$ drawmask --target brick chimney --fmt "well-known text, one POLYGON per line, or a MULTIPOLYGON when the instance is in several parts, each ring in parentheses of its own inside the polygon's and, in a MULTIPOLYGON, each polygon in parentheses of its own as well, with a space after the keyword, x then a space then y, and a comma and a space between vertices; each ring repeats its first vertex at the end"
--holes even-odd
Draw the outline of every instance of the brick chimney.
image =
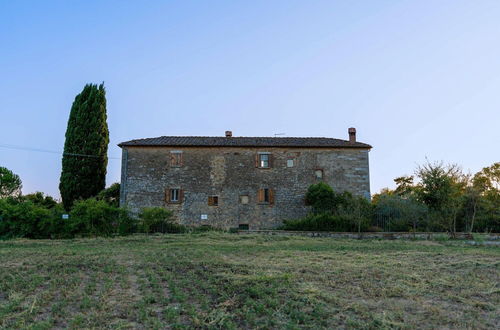
POLYGON ((352 127, 348 129, 349 138, 349 142, 353 144, 356 142, 356 129, 352 127))
POLYGON ((232 131, 225 131, 225 136, 228 137, 232 137, 232 131))

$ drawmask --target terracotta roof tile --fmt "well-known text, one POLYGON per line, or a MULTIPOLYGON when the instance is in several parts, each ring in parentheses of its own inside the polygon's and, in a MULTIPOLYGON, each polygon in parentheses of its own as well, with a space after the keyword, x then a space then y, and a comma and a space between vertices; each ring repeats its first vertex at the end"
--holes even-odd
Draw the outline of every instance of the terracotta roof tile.
POLYGON ((312 148, 316 147, 339 148, 372 148, 367 144, 359 142, 350 143, 349 141, 339 139, 319 137, 227 137, 214 137, 192 136, 162 136, 162 137, 139 139, 123 142, 117 145, 121 147, 136 146, 175 146, 179 147, 183 146, 208 147, 303 147, 312 148))

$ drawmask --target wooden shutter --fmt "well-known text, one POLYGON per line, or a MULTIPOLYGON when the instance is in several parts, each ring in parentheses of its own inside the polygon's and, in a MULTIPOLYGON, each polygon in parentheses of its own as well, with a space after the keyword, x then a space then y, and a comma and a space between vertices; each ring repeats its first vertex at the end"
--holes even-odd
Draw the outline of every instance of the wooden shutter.
POLYGON ((179 190, 179 196, 178 200, 179 198, 179 203, 182 203, 184 199, 184 190, 180 189, 179 190))
POLYGON ((166 203, 170 203, 171 199, 170 192, 171 194, 171 190, 169 189, 165 189, 165 201, 166 203))
POLYGON ((258 152, 256 155, 255 153, 255 166, 256 168, 260 167, 259 161, 260 162, 259 156, 258 152))
POLYGON ((268 155, 268 167, 271 168, 273 167, 273 156, 270 152, 268 155))
POLYGON ((183 153, 180 153, 179 156, 179 162, 178 166, 183 166, 183 153))
POLYGON ((274 195, 274 191, 273 189, 269 189, 269 203, 270 205, 274 205, 274 199, 275 201, 274 195))
POLYGON ((264 201, 264 189, 259 189, 258 192, 258 196, 257 196, 258 198, 257 199, 259 203, 263 203, 264 201))
POLYGON ((209 196, 208 199, 208 204, 209 206, 213 206, 214 204, 214 200, 213 196, 209 196))

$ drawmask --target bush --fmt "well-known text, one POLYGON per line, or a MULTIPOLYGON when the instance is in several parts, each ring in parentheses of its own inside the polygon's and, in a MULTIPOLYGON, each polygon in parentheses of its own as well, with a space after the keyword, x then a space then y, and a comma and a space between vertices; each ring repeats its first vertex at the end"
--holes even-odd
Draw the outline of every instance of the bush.
POLYGON ((75 202, 67 220, 70 235, 95 236, 110 236, 114 234, 119 234, 124 235, 133 232, 135 228, 135 220, 129 217, 128 213, 125 209, 112 206, 103 200, 97 200, 93 198, 85 200, 80 200, 75 202))
POLYGON ((172 212, 163 208, 159 207, 151 207, 149 208, 144 208, 139 215, 140 222, 140 226, 143 232, 148 233, 176 233, 185 232, 186 228, 183 226, 173 222, 172 212))
POLYGON ((36 192, 26 195, 22 196, 22 199, 31 201, 32 202, 36 205, 49 209, 51 209, 55 208, 58 204, 56 200, 50 196, 44 194, 44 193, 40 192, 36 192))
POLYGON ((302 219, 294 220, 285 220, 282 229, 289 230, 320 231, 343 231, 354 232, 367 231, 371 224, 372 210, 370 202, 366 198, 355 196, 348 192, 336 193, 327 183, 321 182, 309 186, 306 196, 306 204, 312 206, 312 211, 309 215, 302 219))
POLYGON ((305 200, 306 204, 312 206, 313 213, 322 213, 330 211, 334 207, 335 199, 335 194, 332 188, 327 184, 323 182, 319 182, 319 183, 311 185, 308 189, 305 196, 305 200))
POLYGON ((429 217, 429 213, 427 207, 422 203, 410 196, 403 196, 395 194, 380 194, 373 205, 374 218, 377 225, 387 231, 414 231, 427 229, 427 224, 429 217))
POLYGON ((102 190, 97 196, 97 199, 106 201, 109 205, 116 207, 119 207, 120 195, 120 184, 118 183, 113 183, 112 185, 107 188, 102 190))
POLYGON ((303 231, 324 231, 347 232, 367 231, 370 226, 370 219, 365 217, 359 218, 349 215, 334 215, 326 213, 320 214, 310 214, 304 218, 296 220, 285 220, 282 229, 286 230, 303 231))
POLYGON ((21 237, 30 238, 45 238, 50 237, 47 228, 47 224, 52 222, 56 216, 55 212, 38 205, 29 200, 24 200, 20 198, 7 198, 5 199, 0 199, 0 237, 5 238, 21 237))

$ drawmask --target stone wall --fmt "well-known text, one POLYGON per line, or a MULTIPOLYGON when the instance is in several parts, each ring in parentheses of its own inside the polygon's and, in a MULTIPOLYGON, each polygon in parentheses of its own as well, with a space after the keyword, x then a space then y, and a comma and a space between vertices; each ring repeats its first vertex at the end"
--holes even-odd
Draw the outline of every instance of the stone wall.
POLYGON ((337 191, 347 191, 370 198, 369 182, 368 149, 292 148, 238 148, 234 147, 212 148, 185 147, 181 148, 155 147, 123 147, 122 163, 121 205, 126 205, 136 214, 142 207, 161 206, 172 210, 181 223, 191 225, 211 225, 226 228, 236 227, 240 224, 249 224, 250 229, 276 228, 285 219, 299 218, 307 214, 308 209, 304 204, 304 196, 308 186, 319 181, 314 174, 317 169, 323 169, 323 180, 337 191), (184 192, 184 199, 182 204, 169 204, 165 202, 165 190, 170 188, 181 188, 184 192), (269 169, 255 168, 255 155, 259 152, 271 152, 273 160, 273 167, 269 169), (264 188, 274 189, 275 197, 274 205, 262 204, 257 203, 257 191, 264 188), (183 152, 183 165, 179 167, 170 167, 170 150, 183 152), (219 206, 208 206, 208 197, 213 195, 219 196, 219 206), (240 204, 240 198, 243 194, 249 197, 249 204, 240 204), (287 167, 287 160, 294 158, 294 167, 287 167), (207 215, 207 220, 201 220, 201 215, 207 215))

